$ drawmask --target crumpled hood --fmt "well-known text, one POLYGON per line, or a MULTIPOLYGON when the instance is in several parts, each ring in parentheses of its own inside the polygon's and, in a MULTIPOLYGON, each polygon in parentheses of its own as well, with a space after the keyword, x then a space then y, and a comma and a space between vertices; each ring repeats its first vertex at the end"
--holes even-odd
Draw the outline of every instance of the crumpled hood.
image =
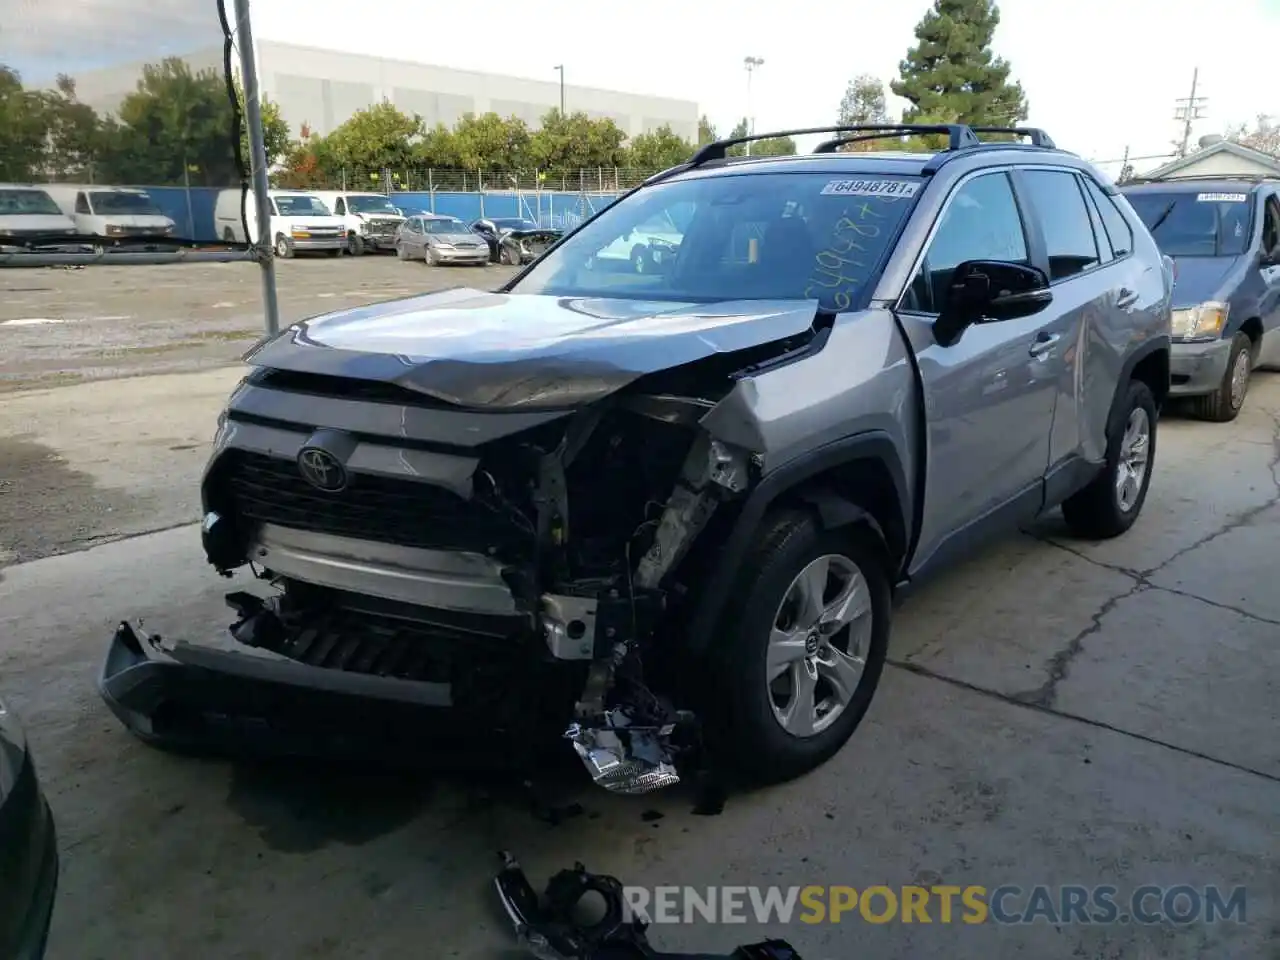
POLYGON ((492 293, 461 287, 417 297, 349 309, 298 323, 253 351, 244 359, 255 366, 391 382, 447 402, 464 406, 513 409, 565 408, 602 398, 646 374, 673 368, 716 354, 744 350, 806 333, 812 328, 817 305, 812 301, 726 301, 703 304, 492 293))
POLYGON ((1175 281, 1173 293, 1173 309, 1187 308, 1215 299, 1222 291, 1228 278, 1241 262, 1242 257, 1175 257, 1175 281))

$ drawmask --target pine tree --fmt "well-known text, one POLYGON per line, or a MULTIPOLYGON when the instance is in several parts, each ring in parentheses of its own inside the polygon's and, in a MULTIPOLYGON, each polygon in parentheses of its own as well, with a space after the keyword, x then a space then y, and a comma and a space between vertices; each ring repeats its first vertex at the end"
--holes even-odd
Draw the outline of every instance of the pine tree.
POLYGON ((914 31, 918 41, 900 64, 900 79, 891 82, 892 91, 912 104, 903 113, 904 122, 929 123, 965 123, 973 125, 1010 126, 1027 119, 1028 107, 1021 84, 1009 81, 1010 65, 992 53, 991 44, 1001 16, 994 0, 936 0, 914 31))

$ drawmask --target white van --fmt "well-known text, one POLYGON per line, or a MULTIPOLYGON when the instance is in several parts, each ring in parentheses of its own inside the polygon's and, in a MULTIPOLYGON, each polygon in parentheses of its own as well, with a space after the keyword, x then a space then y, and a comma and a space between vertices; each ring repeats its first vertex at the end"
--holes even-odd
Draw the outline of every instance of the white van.
MULTIPOLYGON (((268 191, 271 213, 268 235, 279 258, 291 258, 296 252, 322 251, 331 256, 339 256, 346 244, 343 220, 333 215, 329 207, 314 193, 306 191, 272 189, 268 191)), ((257 212, 253 192, 239 189, 227 189, 220 192, 215 202, 215 227, 220 238, 226 243, 246 243, 245 222, 253 239, 258 240, 257 212)))
POLYGON ((43 187, 24 184, 0 184, 0 246, 26 238, 47 238, 76 235, 77 229, 74 220, 62 211, 43 187))
POLYGON ((349 254, 356 255, 369 251, 394 251, 397 231, 406 218, 387 196, 371 192, 341 191, 317 191, 316 195, 333 211, 334 215, 343 218, 349 254))
POLYGON ((174 234, 176 226, 174 221, 163 213, 145 190, 107 186, 51 184, 45 190, 64 213, 72 218, 79 234, 120 241, 125 240, 144 241, 148 238, 170 237, 174 234))

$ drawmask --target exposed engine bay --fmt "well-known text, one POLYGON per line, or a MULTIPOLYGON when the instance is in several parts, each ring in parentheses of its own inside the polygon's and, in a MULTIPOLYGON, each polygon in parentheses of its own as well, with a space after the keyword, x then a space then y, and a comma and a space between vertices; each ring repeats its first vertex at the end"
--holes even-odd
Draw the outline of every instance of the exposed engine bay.
MULTIPOLYGON (((598 786, 635 795, 678 783, 678 760, 695 754, 701 739, 696 716, 660 694, 668 685, 652 683, 650 668, 678 638, 681 620, 722 537, 700 535, 758 481, 760 453, 716 439, 700 422, 751 368, 804 348, 817 331, 661 373, 567 415, 462 451, 424 444, 416 467, 431 483, 346 471, 357 442, 350 433, 321 427, 305 438, 294 459, 225 444, 206 473, 204 539, 207 557, 225 576, 246 563, 281 591, 266 601, 241 592, 227 598, 240 615, 231 632, 239 642, 313 665, 439 686, 440 695, 429 702, 531 738, 544 720, 557 724, 598 786)), ((248 383, 294 386, 308 378, 267 369, 248 383)), ((222 431, 251 430, 255 422, 232 409, 222 431)))

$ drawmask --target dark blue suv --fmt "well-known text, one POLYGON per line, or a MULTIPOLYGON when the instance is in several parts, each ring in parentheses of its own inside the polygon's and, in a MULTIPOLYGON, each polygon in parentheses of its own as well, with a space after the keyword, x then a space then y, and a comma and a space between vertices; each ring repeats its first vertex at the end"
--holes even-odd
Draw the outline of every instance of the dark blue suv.
POLYGON ((1202 418, 1220 422, 1232 421, 1242 408, 1252 369, 1280 365, 1280 180, 1189 178, 1128 185, 1121 190, 1151 232, 1161 251, 1175 261, 1171 396, 1192 397, 1202 418))

